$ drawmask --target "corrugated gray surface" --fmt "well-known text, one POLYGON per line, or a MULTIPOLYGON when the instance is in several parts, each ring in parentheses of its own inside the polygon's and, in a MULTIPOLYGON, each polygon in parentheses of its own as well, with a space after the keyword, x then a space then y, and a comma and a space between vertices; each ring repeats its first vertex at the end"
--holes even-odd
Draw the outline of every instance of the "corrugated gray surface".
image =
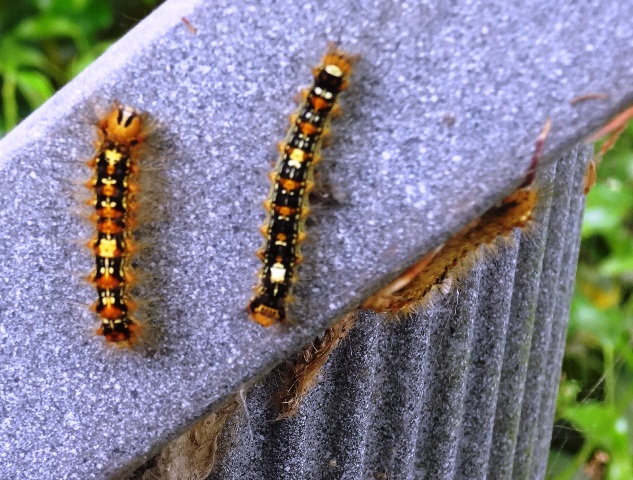
POLYGON ((526 234, 515 231, 511 241, 497 242, 494 253, 484 252, 469 276, 442 300, 400 323, 388 323, 379 315, 363 311, 351 333, 331 355, 322 372, 321 381, 307 396, 296 417, 271 423, 276 414, 269 402, 280 374, 274 372, 247 395, 246 408, 234 414, 221 438, 221 458, 210 480, 246 479, 475 479, 544 478, 571 296, 579 246, 579 230, 584 198, 582 191, 584 168, 592 150, 585 147, 576 148, 544 173, 545 197, 538 209, 535 224, 526 234))
POLYGON ((633 2, 545 2, 385 2, 381 0, 300 2, 281 0, 256 4, 239 0, 169 0, 0 142, 0 254, 0 463, 9 478, 106 478, 127 472, 245 384, 261 377, 400 271, 498 201, 522 180, 545 117, 552 116, 554 126, 542 161, 545 166, 633 98, 633 2), (95 98, 106 104, 115 98, 145 111, 158 123, 144 165, 163 167, 151 187, 156 201, 143 203, 157 221, 140 228, 146 247, 138 262, 150 278, 139 297, 153 299, 151 320, 164 336, 154 357, 106 349, 93 332, 96 322, 86 307, 95 300, 95 290, 80 279, 92 269, 90 252, 81 246, 92 232, 76 215, 80 202, 72 187, 91 176, 82 163, 93 154, 94 127, 89 122, 95 98), (261 242, 258 229, 265 215, 260 203, 268 190, 267 176, 276 143, 282 138, 295 91, 310 82, 310 70, 323 52, 328 38, 363 56, 343 101, 344 116, 333 125, 334 143, 324 154, 323 169, 342 202, 315 210, 292 308, 296 325, 264 330, 250 321, 244 311, 259 263, 253 253, 261 242), (609 94, 609 100, 568 105, 573 96, 592 91, 609 94), (199 30, 194 36, 180 21, 183 15, 199 30), (448 114, 456 120, 451 128, 442 121, 448 114))

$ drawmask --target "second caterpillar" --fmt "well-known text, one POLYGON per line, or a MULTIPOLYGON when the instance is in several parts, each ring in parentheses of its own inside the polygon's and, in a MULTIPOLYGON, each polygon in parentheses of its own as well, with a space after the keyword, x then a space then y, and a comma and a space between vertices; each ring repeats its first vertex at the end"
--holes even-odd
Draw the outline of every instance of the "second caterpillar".
POLYGON ((270 176, 272 184, 268 198, 264 203, 269 217, 261 229, 266 244, 256 253, 263 263, 255 296, 251 299, 247 309, 251 318, 262 326, 267 327, 286 319, 286 306, 296 274, 296 267, 301 262, 300 245, 306 236, 303 230, 305 219, 308 213, 308 196, 313 187, 313 168, 320 160, 320 151, 323 138, 327 135, 330 119, 340 111, 337 101, 339 94, 347 88, 352 69, 357 58, 330 45, 319 66, 313 68, 314 82, 310 87, 302 92, 302 101, 290 118, 291 125, 283 142, 279 144, 279 156, 275 169, 270 176))

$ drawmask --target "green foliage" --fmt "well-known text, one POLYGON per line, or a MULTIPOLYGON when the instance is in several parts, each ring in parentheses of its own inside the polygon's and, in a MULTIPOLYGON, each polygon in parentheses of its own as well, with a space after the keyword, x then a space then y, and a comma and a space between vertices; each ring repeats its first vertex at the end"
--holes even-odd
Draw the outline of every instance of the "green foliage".
POLYGON ((0 72, 2 117, 0 121, 0 136, 15 126, 20 119, 25 117, 100 55, 114 41, 135 23, 129 19, 136 15, 144 16, 158 1, 154 0, 138 0, 126 2, 122 0, 23 0, 16 2, 9 0, 0 0, 0 72))
POLYGON ((598 182, 588 195, 582 233, 581 252, 573 301, 561 382, 557 404, 557 419, 572 427, 582 434, 584 441, 579 449, 566 449, 565 441, 555 437, 552 441, 562 447, 550 453, 549 478, 558 480, 571 479, 603 478, 607 480, 629 480, 633 478, 633 354, 631 347, 633 328, 633 208, 633 128, 631 124, 612 150, 605 157, 598 170, 598 182), (603 475, 592 472, 588 465, 599 451, 607 460, 603 475))

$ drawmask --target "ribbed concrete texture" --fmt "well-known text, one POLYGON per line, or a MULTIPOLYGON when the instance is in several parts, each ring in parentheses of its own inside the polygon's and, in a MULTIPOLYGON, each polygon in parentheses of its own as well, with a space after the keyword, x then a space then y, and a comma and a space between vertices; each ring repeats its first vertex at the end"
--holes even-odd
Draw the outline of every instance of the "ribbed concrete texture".
POLYGON ((402 322, 389 323, 382 316, 363 311, 350 334, 331 355, 323 370, 318 385, 309 392, 296 417, 271 423, 277 411, 269 402, 280 382, 276 371, 252 389, 237 412, 229 419, 220 440, 219 462, 209 480, 268 479, 458 479, 462 480, 528 478, 544 478, 579 245, 579 233, 583 202, 582 190, 584 167, 591 151, 587 148, 576 148, 545 172, 540 182, 544 194, 533 225, 526 234, 516 230, 509 241, 498 241, 492 249, 480 249, 480 260, 469 275, 445 297, 402 322))

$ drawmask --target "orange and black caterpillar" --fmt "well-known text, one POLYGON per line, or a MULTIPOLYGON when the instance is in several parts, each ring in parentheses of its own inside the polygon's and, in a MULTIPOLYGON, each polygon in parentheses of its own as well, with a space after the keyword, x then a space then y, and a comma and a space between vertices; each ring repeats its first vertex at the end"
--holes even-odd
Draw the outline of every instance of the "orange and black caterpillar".
POLYGON ((93 175, 86 185, 91 191, 92 197, 89 203, 95 210, 90 219, 96 224, 96 234, 88 244, 95 256, 95 268, 87 279, 96 287, 98 299, 92 307, 102 323, 96 333, 104 336, 106 341, 121 345, 131 346, 138 341, 140 325, 132 314, 135 305, 130 296, 130 290, 135 278, 129 261, 135 250, 133 231, 137 224, 138 202, 138 158, 141 145, 144 141, 143 116, 132 107, 115 104, 112 110, 98 122, 99 139, 96 145, 99 152, 87 163, 93 170, 93 175))
POLYGON ((319 66, 313 68, 314 82, 310 88, 302 92, 303 100, 290 118, 291 125, 283 142, 279 144, 279 156, 275 169, 270 176, 272 184, 268 198, 264 203, 269 217, 261 229, 266 244, 256 253, 264 264, 259 274, 260 282, 256 289, 256 294, 250 301, 247 310, 254 321, 265 327, 286 320, 286 306, 296 274, 295 269, 301 261, 300 246, 305 237, 303 230, 304 221, 309 211, 308 196, 313 187, 313 166, 320 161, 320 151, 323 138, 327 135, 330 119, 340 111, 337 102, 338 95, 346 88, 356 58, 330 45, 319 66))

